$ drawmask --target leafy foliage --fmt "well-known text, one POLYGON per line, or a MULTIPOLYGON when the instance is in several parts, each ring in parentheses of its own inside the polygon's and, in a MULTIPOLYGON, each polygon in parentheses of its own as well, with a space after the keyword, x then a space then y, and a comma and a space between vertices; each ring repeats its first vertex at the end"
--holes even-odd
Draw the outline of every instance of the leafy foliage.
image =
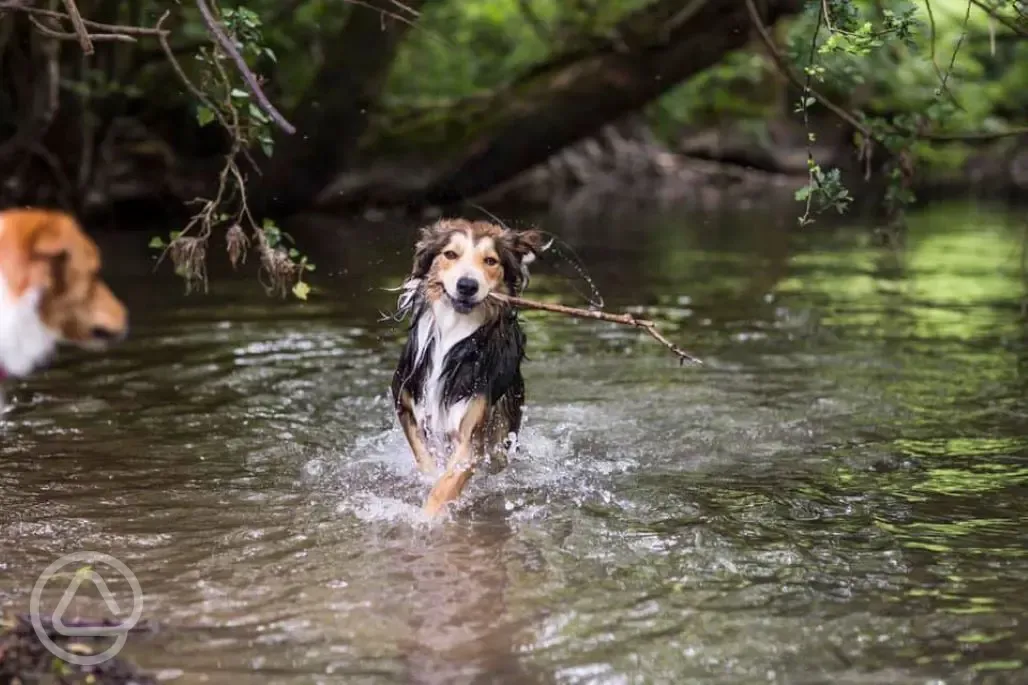
POLYGON ((519 76, 528 68, 588 37, 609 35, 615 26, 626 14, 647 4, 647 0, 450 0, 430 4, 399 54, 387 88, 388 96, 401 101, 413 98, 456 98, 495 88, 519 76))
MULTIPOLYGON (((850 115, 855 147, 868 162, 886 160, 882 170, 890 184, 886 199, 897 218, 913 199, 912 179, 917 168, 955 168, 965 160, 977 136, 1024 126, 1028 100, 1028 9, 1022 0, 809 0, 802 15, 774 27, 773 41, 802 83, 788 91, 782 68, 757 41, 671 91, 645 111, 651 125, 665 140, 676 141, 686 127, 737 122, 756 132, 773 118, 792 117, 808 124, 808 184, 796 194, 803 207, 800 223, 809 224, 820 211, 844 212, 853 199, 838 169, 824 169, 814 154, 814 118, 830 116, 828 101, 850 115)), ((321 69, 340 53, 339 38, 355 12, 381 11, 385 17, 414 25, 400 46, 380 97, 368 103, 368 111, 405 112, 425 105, 437 108, 447 123, 430 129, 463 144, 467 128, 451 107, 522 79, 536 66, 601 41, 612 50, 622 49, 632 37, 617 35, 622 19, 655 0, 433 0, 419 5, 420 13, 399 2, 340 0, 207 0, 232 43, 274 101, 287 111, 324 97, 310 86, 321 69)), ((103 59, 62 64, 60 88, 109 120, 127 116, 152 122, 164 110, 189 108, 201 136, 221 130, 230 147, 216 196, 202 201, 193 222, 181 231, 153 239, 151 247, 168 253, 188 283, 206 282, 199 258, 205 256, 206 238, 214 228, 229 232, 231 262, 243 261, 250 246, 259 251, 264 273, 277 274, 268 287, 306 296, 302 277, 314 267, 274 226, 248 212, 244 174, 235 163, 237 156, 277 154, 273 124, 191 3, 173 4, 168 39, 185 75, 197 88, 167 87, 174 75, 162 51, 150 44, 98 43, 103 59)), ((80 1, 83 11, 96 21, 151 26, 171 5, 153 0, 118 4, 80 1)), ((7 116, 6 96, 0 91, 0 131, 19 129, 7 116)), ((9 40, 0 51, 19 43, 9 40)))

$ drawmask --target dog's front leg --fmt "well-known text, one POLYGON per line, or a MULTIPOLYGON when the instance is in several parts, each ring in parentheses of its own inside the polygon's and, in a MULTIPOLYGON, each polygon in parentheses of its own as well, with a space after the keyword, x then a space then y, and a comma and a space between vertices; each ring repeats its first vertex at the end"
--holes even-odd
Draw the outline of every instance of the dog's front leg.
POLYGON ((470 402, 457 432, 454 451, 448 461, 445 471, 435 484, 424 505, 424 512, 433 516, 439 512, 445 504, 458 498, 472 475, 481 455, 475 453, 476 443, 480 441, 482 429, 484 425, 487 411, 487 400, 483 397, 476 397, 470 402))
POLYGON ((409 393, 404 390, 397 405, 397 413, 399 421, 413 453, 416 464, 420 471, 426 474, 434 474, 437 470, 435 462, 426 445, 424 434, 417 424, 412 407, 413 401, 409 393))

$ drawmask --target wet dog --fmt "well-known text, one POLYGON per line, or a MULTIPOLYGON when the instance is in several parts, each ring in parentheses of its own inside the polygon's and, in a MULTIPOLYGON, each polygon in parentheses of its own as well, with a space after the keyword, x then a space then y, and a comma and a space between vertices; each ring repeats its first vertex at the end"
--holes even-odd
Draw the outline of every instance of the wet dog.
POLYGON ((24 377, 48 362, 58 344, 65 343, 84 348, 101 349, 123 337, 127 329, 127 310, 99 277, 100 253, 94 242, 85 234, 75 219, 62 212, 37 209, 17 209, 0 212, 0 382, 9 377, 24 377))
POLYGON ((509 450, 516 446, 525 395, 521 367, 527 342, 515 309, 490 294, 519 295, 528 283, 528 266, 544 248, 538 231, 516 232, 490 223, 443 219, 423 229, 416 245, 412 272, 403 284, 398 309, 400 317, 411 316, 410 330, 390 387, 398 417, 420 471, 431 474, 436 471, 436 456, 445 456, 445 470, 434 485, 425 504, 425 511, 432 515, 459 496, 476 468, 487 457, 497 470, 504 468, 509 450))

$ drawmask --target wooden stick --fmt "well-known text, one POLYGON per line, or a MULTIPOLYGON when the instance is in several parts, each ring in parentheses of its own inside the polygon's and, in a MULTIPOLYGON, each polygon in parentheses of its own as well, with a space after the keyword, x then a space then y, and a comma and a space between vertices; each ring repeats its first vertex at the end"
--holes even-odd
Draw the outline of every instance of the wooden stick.
POLYGON ((655 323, 651 321, 637 318, 630 314, 621 314, 617 315, 599 311, 575 308, 562 305, 546 303, 502 294, 494 292, 489 295, 499 301, 519 307, 562 314, 579 318, 597 320, 625 325, 643 329, 652 337, 666 347, 679 358, 681 363, 688 361, 702 365, 702 361, 671 342, 658 331, 655 323))

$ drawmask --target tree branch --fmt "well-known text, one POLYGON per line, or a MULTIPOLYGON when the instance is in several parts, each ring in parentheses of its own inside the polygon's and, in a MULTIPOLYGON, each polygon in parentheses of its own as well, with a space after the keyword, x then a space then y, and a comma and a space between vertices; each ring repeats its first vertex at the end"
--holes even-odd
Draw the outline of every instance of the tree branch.
MULTIPOLYGON (((62 32, 54 30, 46 26, 39 20, 29 14, 29 20, 37 31, 46 36, 57 40, 74 41, 79 41, 81 45, 81 36, 76 33, 62 32)), ((119 33, 108 33, 106 34, 88 34, 88 37, 94 42, 125 42, 136 43, 136 38, 130 35, 119 33)))
MULTIPOLYGON (((857 115, 836 104, 801 80, 792 69, 774 42, 772 37, 761 20, 753 0, 744 0, 751 20, 777 69, 798 89, 807 92, 823 106, 863 135, 866 139, 873 140, 884 145, 882 137, 858 119, 857 115)), ((898 134, 911 136, 918 139, 937 142, 986 141, 1028 134, 1028 126, 1018 126, 1000 131, 990 132, 984 131, 960 133, 942 133, 916 132, 901 128, 890 123, 890 128, 898 134)))
MULTIPOLYGON (((82 23, 86 28, 108 33, 138 36, 156 36, 168 33, 157 29, 133 26, 106 24, 85 19, 81 19, 82 23)), ((68 14, 24 5, 18 0, 0 0, 0 11, 7 11, 20 12, 25 14, 50 18, 62 21, 72 21, 68 14)))
POLYGON ((702 365, 702 361, 671 342, 659 332, 654 322, 643 319, 639 319, 630 314, 623 314, 617 315, 594 310, 588 310, 530 300, 494 292, 489 295, 498 301, 518 307, 562 314, 574 317, 608 322, 640 328, 667 348, 680 359, 681 363, 690 362, 702 365))
POLYGON ((978 7, 1009 29, 1023 38, 1028 38, 1028 28, 1023 27, 1013 20, 997 12, 995 8, 989 6, 980 0, 970 0, 972 4, 978 7))
POLYGON ((212 36, 224 52, 232 59, 250 91, 255 97, 260 108, 286 133, 292 135, 297 131, 272 104, 265 95, 259 85, 256 78, 235 46, 223 30, 220 24, 211 11, 205 0, 194 0, 207 27, 212 36))
POLYGON ((84 23, 82 17, 74 0, 62 0, 82 50, 85 55, 92 55, 94 51, 93 43, 84 23))
POLYGON ((752 24, 757 31, 760 37, 777 69, 797 88, 802 91, 806 91, 820 103, 867 138, 877 140, 877 136, 852 113, 839 106, 801 80, 791 68, 784 57, 775 44, 773 38, 764 24, 755 5, 753 0, 745 0, 752 24))

